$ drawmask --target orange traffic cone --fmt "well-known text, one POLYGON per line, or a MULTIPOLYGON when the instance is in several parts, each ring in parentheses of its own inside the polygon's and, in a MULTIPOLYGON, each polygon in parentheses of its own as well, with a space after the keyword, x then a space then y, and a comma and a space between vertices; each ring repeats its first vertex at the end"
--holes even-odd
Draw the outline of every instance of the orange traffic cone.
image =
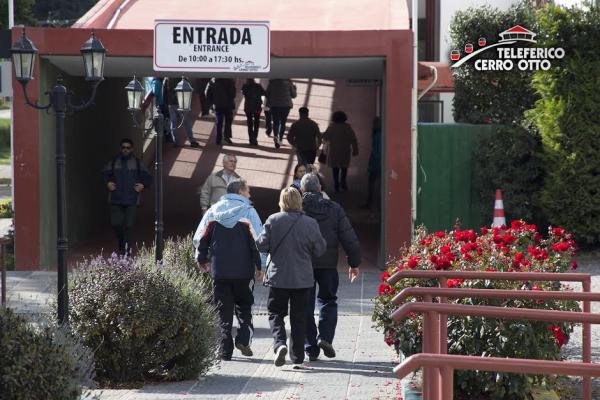
POLYGON ((503 205, 501 190, 497 188, 496 192, 495 199, 494 215, 492 225, 492 227, 496 227, 500 228, 502 225, 506 226, 506 222, 503 205))

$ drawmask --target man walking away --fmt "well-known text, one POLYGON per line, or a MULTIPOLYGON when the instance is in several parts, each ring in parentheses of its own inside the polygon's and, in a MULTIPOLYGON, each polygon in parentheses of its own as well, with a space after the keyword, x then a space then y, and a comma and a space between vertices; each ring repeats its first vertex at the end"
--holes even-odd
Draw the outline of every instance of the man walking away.
POLYGON ((317 151, 321 143, 321 136, 318 124, 316 122, 309 118, 309 109, 305 107, 301 107, 299 110, 300 119, 293 123, 291 126, 287 137, 290 144, 295 148, 297 155, 299 164, 309 165, 314 163, 317 151))
POLYGON ((249 77, 241 89, 245 100, 244 107, 245 115, 246 113, 249 141, 250 145, 257 146, 258 142, 257 140, 260 121, 260 116, 262 109, 262 98, 266 93, 262 86, 254 81, 255 80, 249 77))
POLYGON ((141 192, 151 184, 152 178, 143 164, 133 153, 133 140, 125 138, 120 141, 120 153, 113 158, 105 167, 103 171, 103 175, 104 181, 109 192, 110 215, 111 223, 118 239, 119 254, 131 254, 130 231, 134 223, 136 207, 139 205, 141 192))
POLYGON ((229 144, 233 144, 232 139, 232 133, 233 111, 235 108, 235 97, 236 95, 235 80, 228 78, 218 78, 213 82, 209 83, 207 91, 207 101, 214 106, 216 114, 216 130, 217 128, 216 144, 221 146, 222 140, 229 144))
POLYGON ((237 164, 237 158, 233 155, 225 154, 222 160, 223 166, 222 170, 210 175, 206 180, 200 190, 200 201, 202 212, 205 214, 209 207, 216 203, 223 195, 227 193, 227 186, 231 181, 242 179, 235 171, 237 164))
POLYGON ((297 96, 296 86, 292 83, 290 79, 271 79, 266 90, 267 103, 270 108, 271 115, 273 120, 273 129, 274 143, 276 148, 280 148, 281 142, 283 138, 288 115, 293 105, 292 99, 297 96))
POLYGON ((213 299, 217 306, 221 324, 221 359, 231 361, 234 345, 232 329, 234 309, 240 325, 235 338, 235 346, 245 356, 253 356, 250 345, 253 334, 252 315, 254 276, 262 280, 263 259, 259 255, 255 242, 262 229, 262 224, 256 211, 250 203, 250 189, 245 180, 235 180, 227 185, 227 194, 218 202, 212 206, 202 219, 193 237, 193 243, 197 250, 197 260, 201 269, 206 272, 210 269, 213 280, 213 299))
POLYGON ((333 201, 323 198, 318 177, 312 174, 306 174, 301 181, 301 189, 303 193, 303 209, 306 214, 317 221, 321 232, 327 243, 327 249, 325 254, 312 260, 314 271, 315 284, 311 290, 307 312, 307 333, 305 341, 305 350, 311 362, 318 358, 321 349, 327 358, 334 358, 336 354, 332 344, 337 323, 337 293, 339 282, 339 278, 337 270, 338 258, 338 245, 341 244, 347 256, 347 261, 350 267, 348 271, 351 282, 358 277, 361 260, 360 244, 348 218, 340 205, 333 201), (318 330, 314 320, 315 296, 319 309, 319 317, 318 330))

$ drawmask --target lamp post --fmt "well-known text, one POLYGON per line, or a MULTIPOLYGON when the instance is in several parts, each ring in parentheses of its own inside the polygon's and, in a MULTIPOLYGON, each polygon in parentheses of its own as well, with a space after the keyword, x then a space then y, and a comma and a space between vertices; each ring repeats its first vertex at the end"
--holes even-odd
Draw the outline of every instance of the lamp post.
MULTIPOLYGON (((148 129, 144 128, 145 134, 148 134, 154 129, 156 135, 155 152, 155 174, 156 178, 155 189, 155 259, 157 262, 162 260, 164 245, 163 235, 164 231, 163 214, 163 185, 162 178, 163 156, 162 151, 164 132, 165 117, 157 104, 152 120, 152 124, 148 129)), ((140 82, 134 77, 125 88, 127 94, 128 104, 128 109, 131 114, 135 127, 144 127, 136 119, 136 113, 141 111, 142 100, 144 97, 144 89, 140 82)), ((186 113, 190 111, 193 88, 184 76, 175 88, 178 105, 178 114, 181 119, 179 124, 175 123, 177 129, 182 126, 186 113)))
POLYGON ((26 104, 38 110, 51 110, 56 118, 56 161, 57 183, 57 262, 58 284, 58 319, 61 324, 68 323, 68 285, 67 254, 68 246, 66 212, 66 179, 65 175, 66 167, 65 140, 64 124, 67 111, 78 111, 88 108, 95 98, 98 86, 103 79, 104 60, 106 51, 93 32, 89 40, 85 42, 81 50, 85 72, 85 79, 92 84, 92 93, 88 101, 78 104, 72 104, 73 94, 64 85, 61 77, 57 78, 56 84, 48 94, 49 102, 43 106, 30 101, 26 89, 27 85, 33 78, 34 63, 37 50, 23 29, 22 37, 14 43, 11 52, 16 78, 22 86, 26 104))

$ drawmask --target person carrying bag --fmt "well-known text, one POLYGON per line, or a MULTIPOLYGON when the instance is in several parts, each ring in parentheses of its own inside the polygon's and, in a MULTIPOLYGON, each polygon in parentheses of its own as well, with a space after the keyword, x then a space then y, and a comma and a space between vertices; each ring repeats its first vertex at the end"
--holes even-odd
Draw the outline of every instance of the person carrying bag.
POLYGON ((287 341, 284 319, 289 307, 291 331, 290 345, 291 349, 290 358, 296 368, 300 368, 304 360, 304 343, 306 332, 307 309, 309 292, 314 283, 312 258, 322 255, 326 249, 326 243, 315 220, 304 215, 302 211, 302 199, 299 191, 291 186, 281 191, 279 204, 281 212, 271 215, 266 221, 262 232, 256 241, 259 252, 269 253, 269 260, 265 277, 265 283, 269 288, 267 307, 269 315, 269 322, 274 340, 275 366, 285 365, 285 358, 288 352, 287 341))

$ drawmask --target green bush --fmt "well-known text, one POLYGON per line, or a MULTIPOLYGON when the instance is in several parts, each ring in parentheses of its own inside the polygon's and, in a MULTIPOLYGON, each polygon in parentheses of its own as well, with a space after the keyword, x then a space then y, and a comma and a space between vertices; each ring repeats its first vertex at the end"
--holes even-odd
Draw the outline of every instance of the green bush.
POLYGON ((600 53, 597 46, 600 41, 600 10, 596 7, 584 10, 575 8, 567 9, 554 6, 547 6, 537 14, 542 34, 537 37, 539 45, 545 47, 564 47, 565 58, 552 61, 552 69, 536 72, 533 79, 533 85, 540 98, 528 115, 537 126, 542 137, 544 166, 546 176, 541 198, 541 206, 550 223, 563 226, 573 233, 578 243, 585 245, 600 245, 600 137, 600 53))
POLYGON ((541 151, 541 140, 534 127, 525 128, 518 125, 497 127, 491 135, 483 136, 478 143, 475 155, 475 168, 474 185, 479 193, 482 218, 487 221, 493 213, 495 190, 499 188, 502 192, 507 220, 527 220, 535 222, 539 226, 544 226, 545 222, 539 207, 539 195, 543 182, 543 166, 539 155, 541 151))
MULTIPOLYGON (((163 380, 168 381, 194 379, 217 363, 219 351, 218 317, 210 301, 210 290, 199 275, 187 273, 180 265, 173 265, 167 260, 156 265, 150 250, 136 258, 121 258, 113 254, 110 258, 97 257, 81 264, 72 276, 71 305, 71 321, 74 331, 78 333, 89 347, 95 349, 96 373, 99 379, 110 382, 132 382, 150 380, 163 380)), ((166 248, 183 248, 168 241, 166 248)), ((186 258, 181 254, 173 259, 186 258)), ((192 251, 190 246, 186 251, 192 251)))
MULTIPOLYGON (((528 71, 521 71, 516 67, 510 71, 476 71, 473 62, 468 62, 457 68, 453 69, 453 75, 455 87, 454 108, 454 117, 457 122, 462 122, 478 124, 484 123, 505 124, 510 125, 520 122, 523 118, 523 112, 533 106, 536 96, 531 84, 532 73, 528 71)), ((499 33, 513 26, 518 23, 536 32, 535 12, 529 2, 523 2, 504 11, 489 6, 468 8, 455 14, 450 27, 450 35, 453 49, 464 49, 465 44, 470 43, 477 49, 478 39, 483 36, 491 43, 496 43, 499 39, 499 33)), ((480 53, 479 58, 493 58, 496 53, 492 51, 480 53)))
POLYGON ((91 373, 93 369, 91 353, 87 350, 64 329, 50 324, 43 323, 31 324, 24 317, 16 315, 11 309, 0 307, 0 397, 4 400, 80 400, 83 385, 91 386, 91 373))
POLYGON ((10 148, 10 138, 11 140, 10 132, 10 128, 11 124, 9 119, 0 119, 0 148, 10 148))
POLYGON ((12 199, 6 199, 4 200, 0 200, 0 218, 11 218, 14 216, 12 208, 12 199))

